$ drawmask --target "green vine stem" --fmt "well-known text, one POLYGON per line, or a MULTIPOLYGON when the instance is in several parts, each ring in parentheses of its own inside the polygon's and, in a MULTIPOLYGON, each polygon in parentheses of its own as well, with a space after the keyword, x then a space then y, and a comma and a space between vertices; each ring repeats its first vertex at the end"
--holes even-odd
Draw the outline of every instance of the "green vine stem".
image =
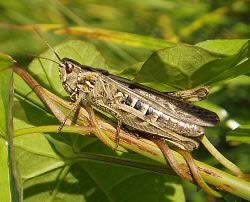
POLYGON ((242 171, 238 168, 240 167, 238 167, 226 158, 215 148, 207 138, 208 137, 204 136, 201 142, 210 153, 223 165, 235 174, 240 177, 244 177, 244 173, 242 173, 242 171))
MULTIPOLYGON (((250 201, 250 183, 238 177, 232 175, 199 161, 195 161, 198 167, 202 177, 205 182, 214 186, 217 190, 226 191, 250 201)), ((26 82, 50 109, 56 117, 60 120, 58 115, 61 114, 64 118, 65 116, 63 112, 71 110, 72 104, 56 96, 47 90, 42 87, 24 70, 16 66, 13 71, 23 78, 26 82)), ((167 163, 162 153, 158 147, 151 141, 143 138, 139 138, 135 135, 132 135, 126 131, 120 130, 120 146, 125 149, 131 150, 137 153, 145 156, 163 164, 167 164, 167 163)), ((79 112, 76 124, 80 126, 71 127, 71 132, 74 131, 83 135, 88 135, 90 131, 85 128, 89 126, 88 114, 82 107, 79 112), (86 129, 81 130, 82 127, 86 129), (79 129, 75 128, 79 127, 79 129)), ((101 116, 97 116, 97 120, 98 124, 103 132, 115 143, 116 127, 110 122, 106 119, 102 118, 101 116)), ((53 132, 52 129, 57 132, 58 127, 53 126, 54 128, 49 126, 46 128, 20 129, 19 131, 15 131, 16 135, 24 134, 32 131, 32 134, 36 130, 40 132, 53 132)), ((189 170, 185 161, 183 157, 177 152, 173 150, 173 153, 178 163, 183 167, 183 171, 190 175, 189 170)), ((70 128, 66 128, 65 131, 70 128)))
MULTIPOLYGON (((59 125, 49 125, 47 126, 40 126, 36 127, 24 128, 16 130, 14 134, 15 134, 15 138, 19 136, 36 133, 54 133, 58 131, 59 125)), ((79 133, 79 134, 83 133, 84 135, 88 135, 93 134, 94 130, 90 127, 85 127, 77 126, 71 125, 73 126, 67 126, 67 125, 62 128, 61 132, 68 133, 79 133)))

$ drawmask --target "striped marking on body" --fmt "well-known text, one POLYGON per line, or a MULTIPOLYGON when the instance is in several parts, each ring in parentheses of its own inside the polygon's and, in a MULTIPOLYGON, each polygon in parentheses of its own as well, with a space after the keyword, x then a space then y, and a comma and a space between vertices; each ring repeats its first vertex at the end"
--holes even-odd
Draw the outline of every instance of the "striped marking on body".
POLYGON ((180 134, 183 134, 187 136, 199 136, 204 134, 204 129, 201 127, 194 124, 189 124, 167 115, 143 102, 136 98, 126 94, 123 94, 123 98, 121 100, 121 104, 123 104, 136 110, 140 113, 141 117, 145 117, 151 121, 153 123, 161 124, 161 125, 180 134))

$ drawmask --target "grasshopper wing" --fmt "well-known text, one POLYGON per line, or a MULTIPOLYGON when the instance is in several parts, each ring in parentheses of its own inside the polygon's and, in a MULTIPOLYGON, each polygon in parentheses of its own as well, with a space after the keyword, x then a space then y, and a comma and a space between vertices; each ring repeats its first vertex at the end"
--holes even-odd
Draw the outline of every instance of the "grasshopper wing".
POLYGON ((133 129, 153 136, 160 137, 164 138, 165 140, 173 145, 177 146, 179 148, 186 150, 191 151, 197 148, 198 148, 199 144, 198 141, 198 137, 196 142, 195 138, 191 138, 193 139, 186 137, 182 136, 170 130, 160 128, 142 119, 140 119, 132 114, 126 113, 128 114, 124 113, 123 114, 121 118, 122 123, 129 127, 133 129))
POLYGON ((219 123, 219 118, 217 114, 209 110, 194 105, 190 103, 180 99, 170 94, 162 93, 156 91, 152 91, 139 88, 134 88, 133 91, 138 94, 145 98, 150 100, 155 103, 160 105, 165 108, 165 112, 169 115, 184 121, 194 124, 202 126, 206 126, 209 127, 214 126, 219 123))
MULTIPOLYGON (((190 97, 195 99, 195 101, 200 99, 204 99, 208 93, 208 87, 203 87, 182 91, 177 92, 173 93, 163 93, 142 85, 129 80, 109 73, 105 71, 105 72, 100 71, 103 74, 107 76, 111 79, 119 83, 125 87, 133 91, 137 94, 149 100, 157 105, 161 105, 165 109, 165 113, 178 119, 183 121, 201 126, 211 127, 217 125, 219 122, 219 118, 217 114, 211 111, 192 104, 187 101, 190 97)), ((99 71, 97 68, 96 71, 99 71)))

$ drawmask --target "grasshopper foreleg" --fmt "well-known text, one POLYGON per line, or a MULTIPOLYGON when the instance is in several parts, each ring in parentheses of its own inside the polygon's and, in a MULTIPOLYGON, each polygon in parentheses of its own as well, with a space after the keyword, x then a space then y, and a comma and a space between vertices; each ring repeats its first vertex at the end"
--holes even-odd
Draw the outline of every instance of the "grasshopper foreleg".
POLYGON ((117 125, 116 140, 116 150, 118 148, 120 140, 120 129, 122 125, 122 123, 121 119, 117 118, 117 122, 118 120, 117 125))
POLYGON ((68 119, 69 121, 69 119, 72 114, 72 113, 76 113, 78 108, 80 107, 80 103, 83 98, 83 97, 81 94, 77 99, 69 113, 65 116, 64 120, 59 127, 57 133, 60 133, 67 121, 68 119))
MULTIPOLYGON (((101 129, 98 125, 93 108, 90 102, 86 102, 86 104, 85 108, 89 115, 89 118, 91 126, 95 129, 95 135, 105 144, 109 147, 114 150, 118 149, 118 145, 113 142, 101 129)), ((124 151, 125 151, 120 148, 119 149, 119 150, 124 151)), ((120 132, 120 129, 119 130, 120 132)))

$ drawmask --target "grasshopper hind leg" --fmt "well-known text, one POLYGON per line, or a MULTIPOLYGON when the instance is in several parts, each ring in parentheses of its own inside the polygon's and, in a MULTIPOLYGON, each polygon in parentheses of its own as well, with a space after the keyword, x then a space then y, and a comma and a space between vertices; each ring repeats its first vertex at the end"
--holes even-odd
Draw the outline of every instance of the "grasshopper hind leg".
POLYGON ((161 139, 156 139, 152 140, 159 148, 163 154, 166 160, 177 175, 183 179, 192 180, 188 174, 185 171, 178 163, 175 158, 172 151, 166 143, 165 140, 161 139))
POLYGON ((207 184, 203 179, 200 173, 198 166, 196 165, 192 156, 190 153, 190 152, 182 150, 183 149, 177 149, 177 150, 184 158, 188 166, 192 176, 193 177, 193 181, 198 185, 206 192, 210 195, 213 196, 218 197, 222 197, 220 193, 216 191, 207 185, 207 184))
POLYGON ((175 173, 183 179, 186 179, 192 181, 197 184, 205 191, 209 194, 216 197, 222 197, 219 193, 208 186, 201 176, 200 173, 199 169, 195 163, 190 153, 190 152, 181 149, 177 149, 178 152, 182 155, 186 162, 188 166, 188 169, 186 166, 184 167, 177 162, 171 150, 165 142, 165 141, 161 139, 156 139, 158 140, 153 140, 162 152, 163 153, 165 158, 169 163, 170 167, 175 171, 175 173))
POLYGON ((166 93, 168 94, 181 99, 187 101, 191 102, 195 102, 200 101, 206 99, 209 93, 209 87, 207 86, 202 86, 204 87, 199 87, 187 90, 178 91, 170 93, 166 93))

